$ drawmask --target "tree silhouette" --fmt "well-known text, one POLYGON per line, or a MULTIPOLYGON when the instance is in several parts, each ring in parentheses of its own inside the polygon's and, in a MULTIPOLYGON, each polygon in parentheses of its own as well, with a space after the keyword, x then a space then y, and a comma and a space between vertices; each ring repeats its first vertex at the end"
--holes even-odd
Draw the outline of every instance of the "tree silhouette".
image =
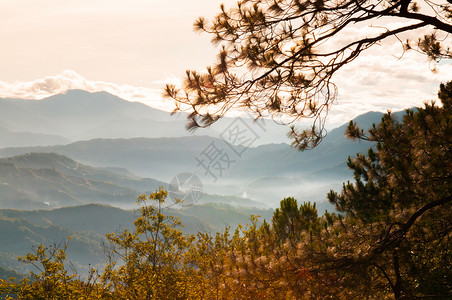
POLYGON ((360 154, 353 160, 349 159, 349 166, 355 173, 355 183, 344 184, 341 194, 330 192, 329 199, 340 210, 346 214, 347 229, 343 233, 351 239, 360 242, 338 247, 335 259, 330 261, 331 265, 350 270, 349 276, 358 269, 363 273, 382 278, 383 286, 392 291, 396 299, 427 297, 447 298, 451 296, 451 283, 452 274, 450 266, 451 244, 452 162, 452 122, 452 82, 441 84, 438 95, 442 103, 442 107, 425 103, 425 107, 407 111, 401 123, 390 114, 386 114, 380 123, 369 130, 366 134, 351 121, 347 134, 352 138, 364 139, 376 142, 376 150, 369 148, 368 155, 360 154))
POLYGON ((233 108, 247 109, 258 118, 270 116, 287 125, 301 118, 313 118, 312 128, 301 132, 293 128, 289 134, 293 139, 293 145, 300 149, 308 149, 318 144, 324 135, 323 124, 327 113, 337 95, 337 88, 332 79, 337 71, 354 60, 367 49, 391 37, 399 38, 400 34, 417 30, 418 40, 401 42, 404 50, 414 50, 425 54, 431 59, 437 61, 443 58, 451 58, 452 54, 447 46, 447 37, 452 31, 452 5, 447 3, 437 3, 427 0, 422 1, 402 0, 379 1, 359 0, 244 0, 238 2, 235 8, 227 11, 222 4, 221 11, 210 23, 201 17, 195 24, 195 30, 211 33, 213 43, 222 45, 217 61, 204 74, 189 70, 181 90, 170 84, 166 85, 165 96, 175 100, 176 106, 175 111, 190 110, 188 130, 211 125, 233 108), (350 38, 347 29, 371 27, 376 33, 368 37, 364 31, 359 36, 350 38), (383 26, 387 20, 396 26, 383 26), (420 30, 429 30, 427 35, 420 30))

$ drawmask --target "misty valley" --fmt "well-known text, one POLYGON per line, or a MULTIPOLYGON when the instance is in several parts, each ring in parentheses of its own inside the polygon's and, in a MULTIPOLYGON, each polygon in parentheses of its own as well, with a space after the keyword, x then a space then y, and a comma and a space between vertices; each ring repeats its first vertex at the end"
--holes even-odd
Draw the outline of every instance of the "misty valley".
POLYGON ((1 2, 0 95, 0 300, 242 300, 271 300, 362 299, 371 300, 452 299, 452 1, 396 0, 385 1, 271 0, 173 1, 113 0, 83 1, 26 0, 1 2))
MULTIPOLYGON (((363 232, 355 230, 358 218, 379 224, 367 229, 365 234, 378 235, 383 241, 373 245, 372 253, 385 250, 393 235, 390 228, 386 239, 379 233, 385 225, 373 211, 380 211, 403 219, 403 213, 393 213, 399 208, 393 200, 394 193, 403 200, 410 187, 418 188, 418 175, 404 175, 405 170, 411 168, 422 176, 432 170, 429 165, 442 165, 448 155, 436 143, 445 143, 450 132, 443 122, 442 108, 431 106, 387 114, 368 112, 341 126, 331 129, 315 149, 301 152, 288 144, 283 133, 287 128, 266 120, 255 120, 245 117, 225 118, 206 129, 189 132, 184 127, 186 114, 180 112, 172 121, 170 114, 139 103, 129 102, 105 92, 91 93, 80 90, 72 90, 43 100, 0 99, 0 298, 19 293, 36 295, 33 286, 52 281, 57 286, 88 286, 76 292, 60 291, 53 287, 46 292, 80 297, 107 298, 120 290, 102 285, 106 282, 122 282, 143 268, 150 268, 152 276, 137 275, 136 280, 145 280, 143 287, 160 275, 168 276, 155 292, 163 299, 174 272, 183 279, 198 276, 192 287, 194 293, 205 280, 218 287, 217 275, 241 287, 241 268, 245 264, 251 282, 279 271, 282 277, 290 269, 288 282, 298 288, 301 280, 317 287, 311 280, 315 276, 325 279, 330 287, 338 280, 338 274, 351 266, 369 266, 366 258, 357 252, 357 261, 343 265, 359 247, 348 241, 361 241, 363 232), (317 264, 333 264, 334 271, 293 266, 303 254, 305 262, 312 260, 317 264), (411 144, 419 140, 430 156, 423 164, 413 163, 419 152, 411 144), (436 131, 435 141, 424 143, 420 137, 404 138, 430 128, 436 131), (340 258, 323 261, 329 255, 340 258), (368 138, 362 129, 370 128, 368 138), (436 108, 439 118, 432 120, 436 108), (279 263, 270 262, 276 256, 279 263), (420 165, 426 170, 417 172, 420 165), (390 178, 402 174, 397 180, 390 178), (398 171, 386 171, 398 167, 398 171), (406 184, 397 183, 408 179, 406 184)), ((430 208, 449 203, 450 198, 427 180, 427 185, 415 193, 439 193, 430 208)), ((413 212, 407 224, 423 213, 422 209, 413 212)), ((285 294, 294 292, 283 284, 280 288, 285 294)), ((438 248, 443 258, 448 259, 447 250, 438 248)), ((331 290, 319 290, 317 295, 331 290)), ((222 292, 229 293, 229 287, 222 292)))
MULTIPOLYGON (((101 243, 104 234, 132 225, 139 195, 152 193, 161 186, 167 189, 173 177, 185 172, 194 173, 202 182, 202 193, 194 206, 175 205, 170 200, 168 210, 171 215, 178 215, 185 225, 184 232, 194 233, 199 230, 220 231, 227 225, 234 227, 246 223, 251 213, 269 220, 281 200, 290 194, 300 201, 316 202, 319 212, 335 210, 325 196, 332 189, 338 189, 353 176, 346 166, 346 158, 369 148, 369 143, 348 141, 344 135, 346 125, 331 130, 325 140, 317 149, 301 153, 280 141, 287 128, 267 121, 259 126, 247 118, 226 118, 223 122, 208 129, 201 129, 192 135, 184 129, 185 115, 178 115, 173 121, 168 113, 151 108, 143 104, 129 102, 107 93, 89 93, 78 89, 38 101, 15 99, 0 99, 0 182, 1 258, 0 265, 26 272, 15 257, 25 254, 38 244, 58 243, 69 235, 73 237, 68 253, 72 262, 84 270, 89 265, 102 264, 101 243), (221 173, 208 172, 197 165, 197 159, 211 144, 230 149, 221 134, 239 119, 242 131, 246 129, 258 133, 253 144, 240 146, 240 152, 221 173)), ((360 125, 367 126, 378 121, 383 114, 371 112, 356 118, 360 125)))

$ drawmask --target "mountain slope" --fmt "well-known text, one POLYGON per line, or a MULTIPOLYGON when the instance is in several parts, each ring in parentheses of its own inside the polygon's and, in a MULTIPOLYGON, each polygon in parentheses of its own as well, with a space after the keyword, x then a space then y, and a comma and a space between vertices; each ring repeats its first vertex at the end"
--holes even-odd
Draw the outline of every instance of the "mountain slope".
MULTIPOLYGON (((43 153, 48 152, 59 153, 79 162, 99 168, 113 167, 126 169, 141 177, 155 178, 164 182, 169 182, 177 175, 184 172, 194 173, 201 179, 205 191, 210 194, 230 195, 247 198, 276 206, 284 196, 305 196, 303 190, 320 188, 307 199, 314 201, 325 201, 325 196, 329 189, 340 187, 342 182, 349 180, 352 175, 345 163, 349 156, 354 157, 356 153, 365 152, 372 145, 368 142, 347 140, 344 135, 347 123, 340 127, 331 131, 318 147, 310 151, 300 152, 285 144, 271 144, 249 147, 234 148, 224 140, 206 136, 198 136, 171 138, 97 139, 56 146, 12 148, 0 149, 0 157, 33 152, 43 153), (216 161, 209 162, 208 158, 216 158, 216 161)), ((370 112, 355 119, 358 124, 365 128, 372 123, 378 123, 382 115, 381 113, 370 112)), ((126 183, 93 175, 87 179, 106 181, 136 189, 143 187, 132 182, 126 183)), ((72 175, 63 170, 57 169, 65 175, 72 175)))
MULTIPOLYGON (((82 164, 62 155, 53 153, 28 153, 26 154, 0 159, 0 208, 41 209, 46 209, 64 206, 71 206, 89 203, 103 203, 121 207, 134 208, 137 197, 142 194, 153 192, 161 186, 168 188, 167 183, 149 178, 140 178, 123 169, 113 168, 95 168, 82 164), (119 170, 119 173, 112 170, 119 170)), ((224 203, 236 206, 261 207, 266 206, 261 203, 239 197, 214 195, 202 193, 198 203, 224 203)))
POLYGON ((0 159, 0 207, 29 208, 40 208, 78 205, 84 203, 90 203, 127 204, 132 205, 139 194, 156 189, 165 183, 156 180, 127 177, 110 171, 97 169, 81 164, 61 155, 50 153, 32 153, 8 158, 0 159))
MULTIPOLYGON (((208 137, 183 137, 185 138, 131 139, 100 139, 78 142, 62 146, 0 149, 0 156, 30 152, 55 152, 69 157, 84 164, 100 167, 110 167, 125 168, 142 177, 156 178, 167 183, 178 174, 184 172, 195 173, 201 180, 207 193, 239 196, 253 199, 260 202, 266 201, 275 207, 283 197, 293 195, 305 185, 310 185, 314 181, 330 182, 332 180, 340 182, 347 180, 351 175, 344 164, 348 156, 360 151, 364 151, 369 147, 369 143, 355 143, 348 141, 341 144, 324 144, 320 147, 308 152, 299 152, 285 144, 275 145, 265 145, 254 148, 247 148, 241 157, 230 154, 229 158, 233 161, 221 173, 213 168, 211 172, 216 172, 217 181, 213 180, 197 161, 203 158, 202 154, 212 145, 216 145, 220 151, 228 151, 228 147, 222 140, 208 137), (272 179, 257 185, 260 178, 272 179), (292 184, 286 185, 279 183, 290 180, 292 184)), ((320 191, 317 200, 323 199, 328 190, 320 191)), ((100 179, 92 174, 91 179, 100 179)))
MULTIPOLYGON (((60 136, 73 141, 100 138, 129 138, 146 137, 150 138, 191 136, 193 134, 185 130, 187 113, 179 113, 173 116, 168 112, 152 108, 144 104, 136 102, 130 102, 105 92, 90 93, 82 90, 70 90, 65 93, 39 100, 11 99, 0 98, 0 127, 15 132, 26 132, 30 134, 40 134, 60 136)), ((256 143, 261 144, 276 141, 288 141, 285 135, 289 128, 283 126, 279 126, 272 122, 266 122, 265 135, 261 134, 256 143)), ((236 118, 223 118, 221 122, 216 123, 210 128, 200 129, 196 131, 195 135, 206 135, 218 137, 236 118)), ((0 146, 6 147, 44 145, 49 145, 53 143, 38 143, 24 139, 21 144, 15 143, 6 143, 6 138, 4 143, 0 146)), ((252 119, 242 118, 247 127, 258 128, 252 119)), ((63 144, 61 141, 52 144, 63 144)))
POLYGON ((17 132, 11 131, 3 127, 0 127, 0 148, 5 147, 14 147, 37 146, 43 146, 61 144, 67 144, 72 141, 61 136, 48 134, 43 134, 27 132, 17 132))
MULTIPOLYGON (((53 152, 68 156, 75 160, 98 167, 121 167, 141 176, 156 178, 167 181, 177 174, 184 171, 190 171, 199 167, 196 158, 213 143, 216 147, 229 153, 231 160, 235 160, 231 167, 231 172, 225 172, 225 177, 232 173, 234 178, 240 177, 245 178, 258 172, 261 176, 280 175, 307 174, 329 168, 345 161, 349 155, 353 155, 362 151, 366 151, 370 144, 365 142, 354 142, 346 139, 344 135, 347 123, 340 127, 330 131, 327 136, 318 147, 310 151, 300 152, 285 144, 268 144, 245 149, 240 157, 232 152, 224 140, 206 136, 196 136, 175 138, 171 137, 163 138, 105 139, 95 139, 87 141, 82 141, 60 146, 17 148, 0 149, 0 153, 2 157, 32 152, 53 152)), ((370 112, 355 119, 360 124, 365 128, 371 123, 379 123, 382 113, 370 112)))
MULTIPOLYGON (((185 129, 185 115, 173 117, 167 112, 152 108, 144 104, 136 102, 130 102, 105 92, 90 93, 82 90, 70 90, 63 94, 53 96, 40 100, 8 99, 0 98, 0 113, 1 127, 16 132, 27 132, 27 134, 39 134, 43 137, 48 136, 60 136, 70 140, 80 140, 96 138, 121 138, 142 137, 189 136, 185 129)), ((26 138, 20 145, 12 142, 6 145, 6 140, 0 146, 29 146, 36 145, 35 141, 27 143, 26 138)), ((57 144, 62 144, 61 140, 54 143, 40 143, 40 145, 57 144)))

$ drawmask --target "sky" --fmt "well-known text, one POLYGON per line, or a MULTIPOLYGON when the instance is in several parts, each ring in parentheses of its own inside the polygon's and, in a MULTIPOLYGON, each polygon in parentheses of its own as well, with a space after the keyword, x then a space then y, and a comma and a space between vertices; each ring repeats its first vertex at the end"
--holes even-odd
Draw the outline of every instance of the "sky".
MULTIPOLYGON (((172 110, 173 104, 160 96, 166 83, 180 82, 187 69, 203 71, 207 66, 213 63, 218 49, 213 46, 208 35, 192 32, 192 24, 199 16, 212 17, 219 11, 220 2, 229 7, 237 1, 231 0, 224 1, 210 0, 174 0, 170 1, 144 0, 20 0, 0 0, 0 35, 2 39, 0 50, 0 97, 13 97, 31 99, 39 99, 71 89, 84 89, 90 91, 107 91, 130 101, 139 101, 159 109, 172 110)), ((431 72, 432 64, 422 55, 412 52, 402 54, 400 43, 394 39, 379 47, 375 47, 348 65, 338 73, 335 79, 339 92, 337 103, 330 112, 329 124, 339 125, 366 111, 377 111, 398 110, 414 106, 436 98, 439 83, 449 80, 452 73, 452 61, 441 62, 437 73, 431 72)), ((352 29, 347 34, 351 39, 364 29, 352 29)))

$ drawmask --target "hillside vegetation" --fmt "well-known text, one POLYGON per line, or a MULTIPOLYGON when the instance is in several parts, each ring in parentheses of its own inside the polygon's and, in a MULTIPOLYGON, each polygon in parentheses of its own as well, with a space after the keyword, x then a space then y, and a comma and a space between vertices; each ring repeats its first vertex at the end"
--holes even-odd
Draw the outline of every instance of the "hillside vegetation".
MULTIPOLYGON (((346 134, 352 139, 368 140, 375 143, 376 147, 349 159, 347 164, 354 174, 354 181, 345 183, 340 192, 331 191, 327 197, 339 212, 319 214, 315 203, 300 203, 293 197, 285 197, 270 218, 263 221, 257 216, 251 215, 246 225, 212 232, 203 228, 194 234, 182 231, 183 217, 179 218, 172 214, 164 204, 169 194, 162 188, 138 198, 139 209, 132 226, 106 235, 106 265, 102 270, 90 269, 84 279, 69 272, 66 257, 71 242, 53 246, 41 245, 20 259, 23 263, 39 267, 31 274, 32 280, 0 280, 0 294, 27 299, 39 298, 50 299, 308 299, 408 299, 430 298, 447 299, 452 298, 452 231, 451 183, 452 173, 452 127, 452 81, 445 85, 441 85, 439 95, 442 105, 428 104, 416 110, 408 110, 400 122, 389 113, 384 116, 379 124, 366 131, 351 121, 346 134)), ((212 222, 218 218, 210 208, 192 207, 182 212, 195 212, 210 217, 212 222)), ((38 227, 6 216, 2 219, 22 224, 40 232, 38 227)), ((222 215, 235 212, 229 207, 219 206, 222 215)), ((50 225, 54 233, 59 231, 50 225)))
MULTIPOLYGON (((133 228, 133 223, 138 215, 137 210, 124 210, 114 207, 96 204, 68 207, 49 210, 30 210, 0 209, 0 266, 26 273, 31 269, 17 263, 17 255, 24 255, 40 244, 49 245, 57 245, 65 241, 71 235, 70 246, 67 252, 67 257, 78 271, 83 274, 87 271, 89 265, 101 268, 105 263, 103 244, 107 233, 115 232, 129 228, 133 228)), ((226 204, 204 204, 190 207, 174 209, 168 208, 164 211, 170 216, 179 217, 185 226, 182 230, 185 234, 196 234, 199 230, 212 233, 223 230, 227 226, 235 227, 246 222, 250 214, 255 213, 267 219, 271 218, 272 210, 231 206, 226 204)))

